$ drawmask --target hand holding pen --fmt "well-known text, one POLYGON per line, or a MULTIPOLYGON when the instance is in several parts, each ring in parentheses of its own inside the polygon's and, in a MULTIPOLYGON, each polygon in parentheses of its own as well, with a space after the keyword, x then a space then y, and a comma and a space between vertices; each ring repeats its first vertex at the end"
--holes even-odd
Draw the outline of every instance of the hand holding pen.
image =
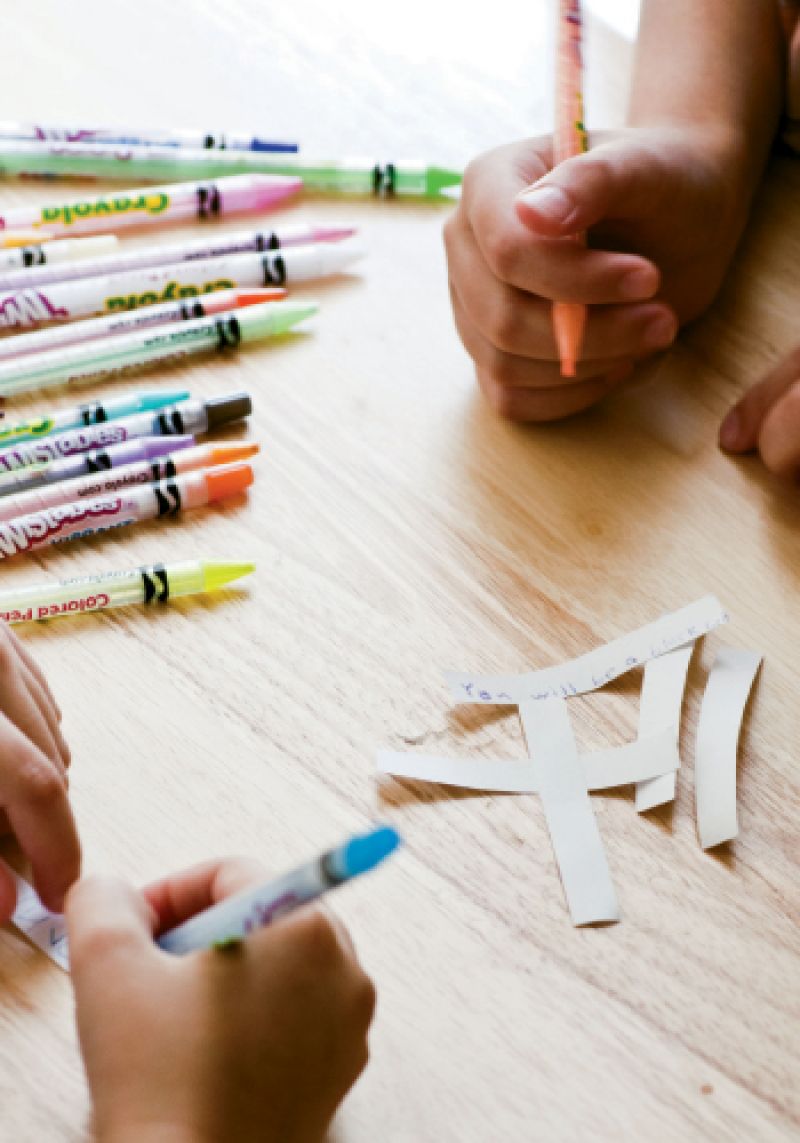
POLYGON ((337 1107, 367 1063, 367 1035, 374 1010, 375 990, 358 962, 347 932, 333 917, 312 907, 254 934, 236 948, 180 958, 166 956, 153 941, 154 933, 180 924, 264 881, 264 871, 252 862, 231 860, 205 865, 151 886, 142 895, 116 879, 86 878, 69 894, 67 913, 79 1035, 94 1105, 95 1129, 99 1143, 142 1143, 169 1138, 235 1139, 237 1143, 321 1140, 337 1107))

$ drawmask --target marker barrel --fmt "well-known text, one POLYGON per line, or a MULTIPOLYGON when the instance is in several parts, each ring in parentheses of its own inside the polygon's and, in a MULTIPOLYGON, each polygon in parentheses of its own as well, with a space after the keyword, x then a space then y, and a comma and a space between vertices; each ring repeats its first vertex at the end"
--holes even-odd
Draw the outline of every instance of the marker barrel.
POLYGON ((163 302, 191 299, 203 294, 240 287, 281 287, 287 282, 303 282, 344 270, 363 253, 357 243, 343 242, 292 247, 274 252, 250 253, 169 265, 96 278, 0 292, 0 327, 15 328, 97 314, 130 310, 163 302))
POLYGON ((49 545, 95 534, 195 508, 245 489, 252 482, 253 474, 249 464, 231 464, 215 469, 191 473, 145 487, 131 489, 125 493, 62 505, 0 523, 0 559, 36 550, 49 545))
POLYGON ((255 570, 254 564, 188 560, 166 564, 145 565, 141 567, 73 578, 0 592, 0 620, 10 624, 46 620, 123 606, 166 604, 170 599, 217 590, 255 570))
POLYGON ((63 323, 0 339, 0 362, 34 353, 42 353, 53 349, 185 321, 246 306, 284 298, 287 292, 281 288, 245 290, 224 290, 203 296, 149 306, 139 310, 126 311, 70 323, 63 323))
POLYGON ((50 385, 79 383, 115 375, 129 369, 175 362, 191 356, 215 350, 226 351, 237 349, 240 344, 282 334, 315 311, 314 305, 292 302, 276 302, 249 308, 238 313, 200 318, 175 326, 142 333, 125 334, 109 340, 57 350, 16 361, 0 362, 0 395, 7 396, 50 385))
POLYGON ((178 151, 165 147, 131 145, 124 149, 110 144, 49 143, 0 141, 0 175, 42 175, 123 179, 136 178, 164 181, 209 178, 245 172, 299 177, 307 189, 341 194, 427 197, 437 195, 443 187, 460 184, 461 174, 414 160, 385 162, 362 156, 316 160, 251 152, 210 151, 187 149, 178 151))
POLYGON ((257 174, 251 175, 230 175, 216 179, 206 178, 154 187, 141 187, 79 198, 45 205, 12 207, 0 214, 0 231, 43 228, 48 234, 67 237, 76 234, 116 231, 124 227, 149 226, 188 220, 210 220, 236 213, 264 211, 301 189, 301 179, 257 174))

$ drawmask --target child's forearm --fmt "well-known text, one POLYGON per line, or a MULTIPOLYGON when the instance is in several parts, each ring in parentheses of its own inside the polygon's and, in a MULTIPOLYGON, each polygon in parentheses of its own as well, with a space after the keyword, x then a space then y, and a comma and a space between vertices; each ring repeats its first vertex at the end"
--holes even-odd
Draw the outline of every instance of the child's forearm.
POLYGON ((784 49, 776 0, 643 0, 639 39, 631 93, 629 121, 632 125, 670 125, 707 128, 735 153, 746 186, 754 187, 758 182, 777 127, 783 94, 784 49))

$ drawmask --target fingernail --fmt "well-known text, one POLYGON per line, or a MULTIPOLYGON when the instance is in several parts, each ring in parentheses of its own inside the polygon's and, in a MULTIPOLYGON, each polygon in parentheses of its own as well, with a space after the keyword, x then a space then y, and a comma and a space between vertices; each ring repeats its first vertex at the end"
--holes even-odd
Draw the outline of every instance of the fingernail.
POLYGON ((720 427, 719 434, 719 443, 722 448, 733 451, 739 447, 739 443, 741 439, 742 427, 742 420, 737 408, 733 407, 729 412, 724 419, 720 427))
POLYGON ((651 297, 657 288, 657 277, 653 270, 647 267, 639 267, 628 272, 620 279, 619 286, 620 295, 627 300, 639 300, 651 297))
POLYGON ((565 223, 574 210, 573 203, 567 194, 558 187, 534 185, 521 192, 519 198, 529 207, 533 209, 543 218, 553 223, 565 223))
POLYGON ((668 314, 661 314, 648 323, 644 332, 645 347, 649 349, 656 349, 665 348, 673 342, 677 331, 674 318, 668 314))

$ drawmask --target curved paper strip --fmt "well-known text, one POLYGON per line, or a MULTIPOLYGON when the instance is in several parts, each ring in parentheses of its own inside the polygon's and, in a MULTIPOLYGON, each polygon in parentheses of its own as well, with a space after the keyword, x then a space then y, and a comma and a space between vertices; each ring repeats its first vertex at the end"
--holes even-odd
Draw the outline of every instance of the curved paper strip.
POLYGON ((17 893, 17 905, 11 921, 20 931, 58 965, 64 970, 69 971, 69 961, 65 918, 60 914, 51 913, 42 903, 32 885, 20 876, 0 858, 3 868, 15 879, 17 893))
MULTIPOLYGON (((538 793, 541 785, 540 767, 537 760, 495 760, 483 758, 450 758, 417 753, 382 750, 377 753, 377 772, 400 778, 429 782, 469 789, 511 793, 538 793)), ((672 730, 668 730, 623 746, 579 755, 579 759, 589 791, 597 791, 673 774, 679 763, 672 730)))
POLYGON ((481 675, 468 672, 445 672, 445 678, 456 701, 485 704, 516 705, 523 701, 574 696, 600 688, 630 670, 698 638, 727 621, 729 617, 718 600, 710 594, 675 612, 662 616, 656 621, 563 664, 519 675, 481 675))
POLYGON ((725 647, 720 650, 711 669, 702 702, 697 732, 695 763, 695 786, 697 827, 702 848, 707 849, 732 839, 738 835, 736 796, 736 775, 737 745, 746 702, 762 659, 761 655, 747 650, 725 647))
POLYGON ((664 773, 658 777, 638 782, 636 790, 636 811, 642 812, 674 800, 676 788, 675 772, 679 767, 679 742, 681 711, 689 663, 694 649, 694 643, 651 660, 645 666, 640 701, 639 724, 638 734, 640 739, 646 738, 658 732, 666 732, 672 735, 673 748, 677 764, 674 771, 664 773))

